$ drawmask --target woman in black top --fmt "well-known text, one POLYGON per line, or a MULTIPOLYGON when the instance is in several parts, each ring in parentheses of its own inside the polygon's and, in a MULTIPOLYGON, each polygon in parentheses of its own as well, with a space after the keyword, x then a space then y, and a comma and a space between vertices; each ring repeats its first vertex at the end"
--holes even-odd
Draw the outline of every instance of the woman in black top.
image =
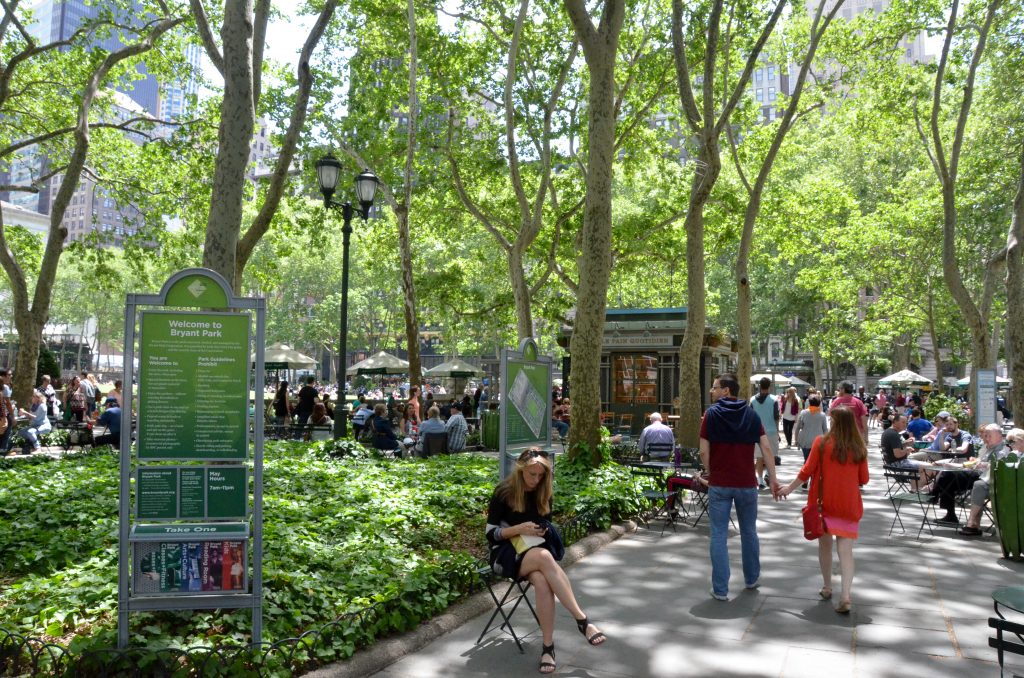
POLYGON ((291 409, 288 398, 289 397, 288 388, 289 385, 287 381, 281 381, 277 390, 272 404, 274 415, 274 422, 277 428, 277 433, 279 436, 283 434, 286 423, 288 423, 291 415, 291 409))
POLYGON ((605 635, 589 621, 575 599, 569 579, 548 548, 534 546, 519 555, 510 540, 520 535, 544 537, 547 532, 551 515, 552 481, 552 468, 546 452, 534 448, 521 453, 512 473, 495 488, 489 505, 486 534, 490 547, 490 560, 492 568, 500 575, 516 579, 528 579, 535 590, 537 612, 543 636, 543 646, 539 671, 545 674, 551 673, 556 669, 553 638, 554 622, 554 602, 556 597, 576 621, 579 630, 591 645, 599 645, 605 641, 605 635))

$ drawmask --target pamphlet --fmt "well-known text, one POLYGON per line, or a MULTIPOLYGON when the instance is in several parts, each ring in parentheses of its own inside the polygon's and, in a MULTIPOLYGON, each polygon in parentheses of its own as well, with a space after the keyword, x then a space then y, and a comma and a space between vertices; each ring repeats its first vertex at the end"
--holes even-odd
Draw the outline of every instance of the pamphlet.
POLYGON ((521 555, 531 548, 545 544, 545 538, 543 537, 527 535, 516 535, 510 540, 514 547, 517 553, 521 555))

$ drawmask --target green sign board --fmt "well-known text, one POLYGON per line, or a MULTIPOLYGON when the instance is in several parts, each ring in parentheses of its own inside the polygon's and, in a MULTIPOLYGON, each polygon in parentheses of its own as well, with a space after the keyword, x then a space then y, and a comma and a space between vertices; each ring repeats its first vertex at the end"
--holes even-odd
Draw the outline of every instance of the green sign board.
POLYGON ((247 538, 249 532, 247 523, 215 523, 211 524, 156 524, 152 525, 142 524, 133 527, 131 537, 131 541, 190 540, 215 540, 247 538))
POLYGON ((139 385, 140 394, 138 455, 140 459, 246 459, 248 451, 249 318, 248 314, 147 311, 141 314, 139 385))
POLYGON ((550 390, 550 371, 547 365, 522 361, 509 360, 507 364, 507 380, 508 388, 505 397, 510 406, 506 415, 506 444, 511 445, 536 444, 547 443, 550 418, 547 413, 550 390))
POLYGON ((246 466, 184 466, 180 467, 139 467, 137 478, 137 518, 144 520, 190 520, 246 518, 248 505, 248 476, 246 466))
POLYGON ((228 306, 228 300, 221 287, 204 274, 194 274, 182 277, 167 291, 166 306, 208 308, 223 308, 228 306))

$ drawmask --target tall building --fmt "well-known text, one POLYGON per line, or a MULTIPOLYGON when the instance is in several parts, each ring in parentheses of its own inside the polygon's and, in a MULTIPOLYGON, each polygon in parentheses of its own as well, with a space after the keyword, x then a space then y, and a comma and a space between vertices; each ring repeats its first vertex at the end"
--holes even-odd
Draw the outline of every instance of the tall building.
MULTIPOLYGON (((136 229, 139 212, 133 205, 118 205, 101 186, 87 176, 83 176, 64 217, 70 240, 83 239, 93 232, 104 234, 106 244, 117 246, 136 229)), ((113 118, 123 120, 131 116, 146 115, 170 121, 187 114, 190 96, 196 94, 199 83, 195 80, 162 84, 147 71, 144 64, 139 64, 137 70, 142 77, 116 91, 113 118)), ((91 0, 39 0, 30 6, 34 21, 25 28, 41 45, 70 38, 83 22, 100 16, 102 3, 91 0)), ((48 171, 50 161, 33 146, 25 149, 12 159, 6 173, 10 184, 27 185, 48 171)), ((16 192, 0 196, 19 208, 48 215, 60 185, 60 175, 47 182, 38 193, 16 192)), ((198 72, 201 56, 200 46, 191 46, 186 49, 186 58, 198 72)), ((98 46, 110 51, 122 48, 125 44, 115 35, 99 41, 98 46)), ((133 14, 119 18, 127 24, 140 17, 141 9, 137 2, 133 2, 133 14)))

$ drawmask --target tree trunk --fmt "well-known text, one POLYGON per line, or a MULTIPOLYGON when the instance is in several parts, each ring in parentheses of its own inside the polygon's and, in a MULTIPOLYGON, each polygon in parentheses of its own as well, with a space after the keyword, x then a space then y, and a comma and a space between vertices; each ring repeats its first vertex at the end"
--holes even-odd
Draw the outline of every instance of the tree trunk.
POLYGON ((222 27, 224 92, 221 103, 217 153, 202 265, 219 273, 231 283, 235 278, 235 262, 243 212, 244 189, 255 120, 253 69, 253 0, 226 0, 224 8, 224 19, 222 27))
POLYGON ((712 131, 702 137, 697 169, 692 180, 687 216, 685 221, 687 274, 687 323, 680 349, 680 411, 679 434, 680 443, 687 447, 697 447, 704 400, 700 380, 700 362, 706 326, 706 310, 704 228, 703 210, 721 170, 719 143, 717 135, 712 131))
POLYGON ((1024 323, 1018 315, 1024 307, 1024 151, 1020 151, 1020 172, 1017 191, 1013 205, 1013 212, 1007 239, 1006 276, 1006 285, 1008 317, 1006 325, 1007 362, 1010 368, 1010 376, 1013 380, 1013 387, 1010 394, 1009 405, 1017 423, 1024 421, 1024 323))
POLYGON ((579 455, 582 449, 589 449, 593 465, 599 464, 601 394, 600 389, 600 365, 611 264, 611 246, 612 188, 616 118, 615 111, 616 86, 614 73, 618 42, 624 18, 624 2, 620 0, 604 0, 599 28, 595 29, 583 0, 564 0, 566 8, 583 48, 589 73, 588 108, 588 147, 586 192, 579 262, 579 290, 577 296, 577 311, 571 340, 573 415, 571 458, 579 455))
POLYGON ((413 274, 408 217, 408 207, 402 206, 395 210, 398 227, 399 252, 401 263, 401 280, 406 339, 408 355, 410 383, 413 387, 421 384, 421 368, 419 350, 419 328, 416 309, 416 298, 413 274))
POLYGON ((934 313, 934 291, 929 281, 927 316, 929 334, 932 342, 934 360, 936 368, 938 388, 940 393, 944 393, 944 370, 936 327, 934 313))
POLYGON ((517 321, 517 332, 519 341, 533 336, 533 330, 530 291, 523 268, 522 253, 518 247, 513 247, 509 253, 508 264, 512 289, 515 305, 517 321))

